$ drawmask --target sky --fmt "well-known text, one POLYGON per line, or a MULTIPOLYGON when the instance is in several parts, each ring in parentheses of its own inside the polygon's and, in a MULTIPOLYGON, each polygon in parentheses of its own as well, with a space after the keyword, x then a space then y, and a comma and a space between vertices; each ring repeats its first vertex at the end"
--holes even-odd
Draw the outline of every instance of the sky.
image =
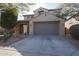
POLYGON ((38 8, 41 7, 43 7, 49 9, 55 9, 59 7, 60 7, 61 3, 36 3, 35 5, 30 7, 30 11, 29 12, 25 11, 22 12, 22 14, 20 13, 18 17, 18 20, 24 20, 23 16, 21 15, 23 14, 34 14, 33 11, 38 8))
MULTIPOLYGON (((31 7, 30 6, 30 11, 26 13, 29 14, 33 14, 33 11, 38 8, 41 7, 43 7, 49 9, 53 9, 57 8, 62 4, 58 3, 36 3, 36 5, 35 5, 31 7)), ((25 12, 24 11, 24 13, 25 13, 25 12)))

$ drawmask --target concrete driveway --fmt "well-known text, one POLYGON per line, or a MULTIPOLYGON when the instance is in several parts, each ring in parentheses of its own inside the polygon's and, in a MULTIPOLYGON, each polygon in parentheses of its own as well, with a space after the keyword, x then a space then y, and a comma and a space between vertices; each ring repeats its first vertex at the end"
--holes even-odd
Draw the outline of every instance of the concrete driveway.
POLYGON ((74 45, 66 39, 62 37, 55 36, 49 35, 44 35, 46 36, 42 35, 44 36, 30 36, 22 40, 11 45, 9 46, 16 49, 21 55, 28 56, 66 56, 77 55, 75 56, 79 55, 79 48, 74 45))

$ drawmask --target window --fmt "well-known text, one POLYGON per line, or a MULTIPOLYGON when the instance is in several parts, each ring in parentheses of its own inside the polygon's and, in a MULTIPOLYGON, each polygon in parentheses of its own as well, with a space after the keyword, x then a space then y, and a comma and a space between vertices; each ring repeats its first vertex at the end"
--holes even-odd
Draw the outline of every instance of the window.
POLYGON ((39 15, 43 14, 45 12, 43 11, 39 11, 39 15))

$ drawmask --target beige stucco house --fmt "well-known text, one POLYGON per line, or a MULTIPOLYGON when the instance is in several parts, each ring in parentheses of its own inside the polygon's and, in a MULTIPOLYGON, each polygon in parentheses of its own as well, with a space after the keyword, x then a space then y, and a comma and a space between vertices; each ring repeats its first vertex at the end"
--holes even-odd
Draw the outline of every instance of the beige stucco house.
POLYGON ((70 27, 76 24, 79 24, 79 21, 77 20, 73 17, 72 17, 67 21, 65 23, 66 32, 65 30, 66 34, 66 35, 70 34, 70 30, 69 32, 70 27))
POLYGON ((65 26, 68 30, 72 25, 79 24, 79 20, 78 22, 75 18, 72 17, 72 18, 65 22, 65 26))
POLYGON ((20 30, 21 28, 24 34, 25 33, 31 35, 55 35, 64 36, 64 31, 65 27, 64 29, 65 25, 65 20, 60 18, 56 17, 53 12, 53 9, 50 10, 45 8, 39 7, 41 8, 39 8, 35 10, 34 9, 34 14, 28 15, 23 15, 24 17, 24 21, 22 21, 21 20, 20 25, 21 23, 20 30), (22 28, 23 28, 24 29, 22 29, 22 28))

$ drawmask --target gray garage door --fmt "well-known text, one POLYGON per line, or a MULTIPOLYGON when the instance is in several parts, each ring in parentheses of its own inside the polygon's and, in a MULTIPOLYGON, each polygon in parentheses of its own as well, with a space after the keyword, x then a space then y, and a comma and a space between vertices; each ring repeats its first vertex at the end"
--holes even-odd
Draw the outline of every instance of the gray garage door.
POLYGON ((53 21, 55 22, 34 22, 34 34, 37 35, 49 35, 47 34, 54 35, 58 35, 59 31, 59 22, 57 21, 53 21))

